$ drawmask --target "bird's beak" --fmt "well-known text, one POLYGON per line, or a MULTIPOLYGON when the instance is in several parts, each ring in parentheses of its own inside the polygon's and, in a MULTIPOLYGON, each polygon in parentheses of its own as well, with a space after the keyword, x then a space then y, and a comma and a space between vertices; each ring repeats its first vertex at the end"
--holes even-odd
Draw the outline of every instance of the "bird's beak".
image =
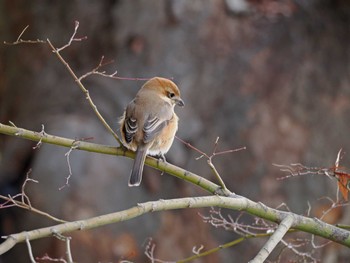
POLYGON ((181 107, 184 107, 185 105, 184 101, 180 98, 177 98, 176 100, 176 104, 181 107))

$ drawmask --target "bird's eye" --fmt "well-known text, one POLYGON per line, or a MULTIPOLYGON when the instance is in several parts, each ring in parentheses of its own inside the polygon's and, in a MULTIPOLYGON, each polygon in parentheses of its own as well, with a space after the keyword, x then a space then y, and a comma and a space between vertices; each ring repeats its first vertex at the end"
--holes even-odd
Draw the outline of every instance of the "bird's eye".
POLYGON ((171 92, 168 92, 168 97, 171 98, 175 97, 175 94, 171 92))

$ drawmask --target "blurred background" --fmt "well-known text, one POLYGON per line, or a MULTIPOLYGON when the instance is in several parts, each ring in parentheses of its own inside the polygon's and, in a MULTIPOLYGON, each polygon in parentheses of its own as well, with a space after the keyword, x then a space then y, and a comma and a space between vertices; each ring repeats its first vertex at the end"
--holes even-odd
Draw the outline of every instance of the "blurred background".
MULTIPOLYGON (((11 121, 20 127, 40 132, 42 123, 47 133, 74 139, 89 138, 92 142, 117 146, 117 142, 98 121, 83 94, 67 71, 45 44, 9 46, 3 45, 3 41, 14 41, 27 24, 24 39, 50 39, 57 48, 64 45, 73 34, 75 20, 81 23, 76 37, 88 36, 86 41, 74 43, 61 53, 79 77, 96 67, 102 56, 115 62, 103 68, 108 72, 118 71, 118 77, 149 78, 156 76, 171 78, 180 88, 187 107, 175 109, 180 118, 178 136, 210 155, 216 138, 220 137, 218 150, 226 150, 246 146, 246 150, 213 158, 214 163, 230 190, 271 207, 276 207, 284 203, 294 212, 305 215, 311 206, 310 215, 319 217, 332 203, 324 197, 336 198, 336 181, 324 176, 304 176, 282 180, 276 179, 285 175, 271 164, 302 163, 309 166, 328 167, 333 165, 339 148, 350 151, 349 131, 350 127, 350 5, 348 1, 336 0, 211 0, 206 1, 164 0, 47 1, 3 0, 0 4, 0 122, 6 124, 11 121)), ((28 183, 26 190, 34 207, 66 220, 83 219, 128 208, 139 202, 153 200, 204 195, 208 194, 197 187, 150 168, 145 168, 142 186, 128 189, 127 183, 132 161, 125 158, 75 151, 70 154, 72 174, 69 187, 59 190, 65 183, 69 173, 66 155, 68 149, 45 144, 34 150, 36 143, 0 134, 0 193, 4 195, 19 193, 27 171, 32 168, 31 177, 40 183, 28 183)), ((149 238, 156 244, 155 254, 157 258, 169 261, 178 260, 191 255, 193 247, 202 245, 209 249, 238 238, 234 233, 204 223, 198 213, 209 215, 209 209, 193 210, 149 214, 129 221, 71 234, 73 259, 77 262, 117 262, 123 259, 139 262, 148 262, 144 254, 149 238)), ((117 122, 124 108, 144 82, 138 81, 109 79, 99 76, 91 76, 83 81, 100 111, 116 132, 119 128, 117 122)), ((12 207, 0 210, 1 235, 52 225, 53 221, 12 207)), ((167 156, 168 161, 211 180, 216 180, 204 159, 196 160, 199 155, 176 139, 167 156)), ((229 262, 233 257, 245 263, 256 254, 266 239, 245 241, 236 247, 223 250, 195 262, 229 262)), ((320 249, 302 248, 324 262, 347 262, 350 253, 347 248, 333 244, 320 249)), ((35 256, 63 257, 65 252, 64 243, 54 238, 31 242, 35 256)), ((3 262, 29 262, 25 244, 20 244, 2 257, 3 262)), ((349 224, 349 207, 343 207, 329 214, 328 222, 349 224)), ((286 252, 282 245, 280 249, 286 260, 299 260, 295 254, 286 252)), ((341 165, 349 166, 350 156, 346 154, 341 165)), ((278 261, 278 254, 271 257, 271 261, 278 261)), ((310 234, 302 237, 311 240, 310 234)), ((326 241, 321 239, 316 244, 321 244, 326 241)), ((229 212, 234 219, 237 214, 229 212)))

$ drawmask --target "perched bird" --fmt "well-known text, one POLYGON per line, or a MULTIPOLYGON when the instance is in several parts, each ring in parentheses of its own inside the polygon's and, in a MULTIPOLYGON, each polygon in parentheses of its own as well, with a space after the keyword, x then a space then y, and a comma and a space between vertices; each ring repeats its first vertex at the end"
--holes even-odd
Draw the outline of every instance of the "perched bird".
POLYGON ((164 155, 170 148, 173 142, 175 134, 178 128, 178 118, 174 111, 175 105, 183 107, 184 103, 180 96, 180 91, 175 83, 168 79, 158 77, 154 77, 146 82, 137 93, 135 98, 129 103, 123 115, 120 120, 120 129, 124 146, 131 150, 136 152, 135 158, 128 185, 131 186, 137 186, 141 184, 144 163, 147 154, 154 156, 158 156, 165 160, 164 155))

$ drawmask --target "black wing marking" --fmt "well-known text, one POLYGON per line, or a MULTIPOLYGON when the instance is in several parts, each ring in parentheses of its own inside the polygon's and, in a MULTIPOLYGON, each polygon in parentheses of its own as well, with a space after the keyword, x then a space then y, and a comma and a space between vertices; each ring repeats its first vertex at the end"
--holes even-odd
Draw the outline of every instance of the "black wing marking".
POLYGON ((163 129, 163 128, 167 126, 169 122, 168 120, 161 122, 157 117, 151 118, 150 116, 147 121, 145 123, 143 128, 144 136, 143 138, 144 142, 144 143, 148 143, 154 139, 163 129))
POLYGON ((125 119, 125 123, 123 129, 125 135, 125 139, 127 143, 131 143, 132 140, 136 132, 138 127, 137 124, 137 120, 133 118, 130 117, 125 119))

